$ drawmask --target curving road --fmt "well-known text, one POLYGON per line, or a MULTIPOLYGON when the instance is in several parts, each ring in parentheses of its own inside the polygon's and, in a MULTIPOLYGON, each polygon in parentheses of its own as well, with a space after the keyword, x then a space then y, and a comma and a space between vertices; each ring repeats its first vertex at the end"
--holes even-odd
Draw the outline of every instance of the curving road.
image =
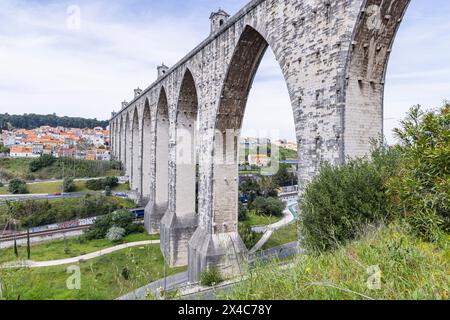
POLYGON ((258 242, 250 251, 250 253, 254 253, 261 249, 264 245, 271 237, 274 231, 278 230, 294 222, 298 217, 298 215, 295 215, 296 211, 294 208, 297 204, 297 202, 289 202, 286 209, 283 213, 283 219, 273 224, 266 227, 263 237, 258 242))

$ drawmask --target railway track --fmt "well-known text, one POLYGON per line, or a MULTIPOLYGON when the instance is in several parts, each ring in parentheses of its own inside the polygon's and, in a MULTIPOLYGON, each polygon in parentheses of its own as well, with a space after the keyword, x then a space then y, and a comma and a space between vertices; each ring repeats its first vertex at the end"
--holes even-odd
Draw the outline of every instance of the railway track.
MULTIPOLYGON (((30 238, 31 238, 50 235, 61 233, 84 230, 90 227, 89 225, 85 226, 82 226, 70 228, 62 229, 50 230, 38 232, 30 233, 30 238)), ((0 242, 12 241, 15 239, 17 240, 22 239, 26 239, 28 234, 24 233, 26 234, 20 233, 22 234, 11 236, 0 236, 0 242)))

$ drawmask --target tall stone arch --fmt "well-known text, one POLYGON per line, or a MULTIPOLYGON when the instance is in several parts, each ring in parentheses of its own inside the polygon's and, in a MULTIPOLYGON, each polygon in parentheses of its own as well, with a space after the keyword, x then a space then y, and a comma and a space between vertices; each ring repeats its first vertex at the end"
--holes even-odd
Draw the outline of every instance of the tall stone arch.
POLYGON ((161 222, 161 247, 163 252, 168 259, 170 265, 175 266, 179 266, 186 265, 188 261, 188 243, 196 229, 197 225, 196 203, 197 199, 197 153, 196 146, 198 107, 198 97, 196 85, 191 71, 187 68, 183 75, 178 95, 178 99, 176 111, 175 130, 175 143, 174 147, 175 161, 174 179, 175 187, 175 195, 169 199, 169 203, 168 210, 161 222))
POLYGON ((142 144, 140 130, 141 128, 139 124, 140 122, 139 117, 138 110, 139 109, 135 108, 132 114, 132 121, 131 132, 132 130, 131 139, 132 160, 131 179, 131 188, 141 194, 142 188, 142 173, 141 175, 142 169, 142 144))
POLYGON ((146 229, 151 233, 158 233, 160 230, 160 223, 162 218, 166 212, 168 207, 169 175, 169 111, 168 100, 166 90, 162 85, 161 87, 157 103, 155 127, 154 147, 155 153, 154 158, 155 160, 153 169, 155 178, 154 195, 146 208, 146 229))
POLYGON ((141 173, 142 177, 142 196, 144 203, 149 202, 152 190, 151 181, 152 153, 152 126, 151 111, 149 101, 146 97, 144 104, 144 108, 142 120, 142 127, 141 131, 142 135, 141 142, 142 140, 142 161, 141 165, 142 171, 141 173))

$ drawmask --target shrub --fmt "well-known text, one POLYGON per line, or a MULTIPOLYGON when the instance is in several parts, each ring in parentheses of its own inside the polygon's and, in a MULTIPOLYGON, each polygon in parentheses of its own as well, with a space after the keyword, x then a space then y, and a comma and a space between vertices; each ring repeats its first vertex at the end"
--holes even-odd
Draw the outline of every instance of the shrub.
POLYGON ((27 194, 28 192, 27 185, 26 187, 26 182, 20 179, 14 179, 9 182, 9 184, 8 191, 12 194, 27 194))
POLYGON ((86 186, 88 189, 96 191, 101 190, 105 190, 106 187, 115 188, 118 184, 118 178, 116 177, 106 177, 108 178, 101 179, 97 179, 89 180, 86 182, 86 186))
POLYGON ((118 242, 122 240, 126 232, 125 229, 119 227, 113 226, 108 231, 105 238, 112 242, 118 242))
POLYGON ((128 268, 126 267, 124 267, 121 272, 122 277, 126 280, 129 280, 130 274, 130 272, 128 268))
POLYGON ((34 159, 30 162, 29 167, 30 171, 32 172, 36 172, 40 170, 41 169, 52 166, 55 163, 56 159, 56 158, 51 155, 46 155, 48 154, 44 155, 43 155, 38 158, 34 159))
POLYGON ((271 215, 278 216, 282 215, 282 214, 286 207, 286 204, 282 201, 276 198, 269 197, 269 198, 258 197, 252 202, 251 207, 255 210, 256 214, 263 215, 271 215))
POLYGON ((63 182, 63 192, 74 192, 76 187, 75 186, 74 179, 72 178, 65 178, 63 182))
POLYGON ((3 187, 4 187, 4 185, 1 181, 0 183, 0 188, 3 187))
POLYGON ((99 217, 89 228, 86 232, 85 236, 88 240, 108 238, 108 234, 111 228, 116 227, 124 230, 124 235, 126 235, 137 232, 141 230, 140 226, 134 223, 134 218, 132 213, 127 210, 118 210, 118 211, 99 217))
POLYGON ((248 210, 247 206, 239 202, 238 209, 238 221, 246 221, 248 218, 248 210))
POLYGON ((109 214, 106 215, 98 217, 94 223, 90 226, 86 232, 85 231, 84 237, 89 240, 98 239, 104 239, 105 237, 112 225, 112 216, 109 214))
POLYGON ((375 164, 363 159, 355 159, 342 166, 332 166, 328 164, 323 165, 318 176, 314 179, 306 189, 300 202, 302 217, 301 225, 302 245, 307 249, 314 251, 324 251, 334 249, 350 240, 354 240, 364 226, 371 223, 378 223, 385 220, 389 217, 388 211, 389 204, 384 183, 384 178, 375 164))
POLYGON ((238 229, 239 233, 240 236, 246 246, 249 250, 253 248, 256 245, 260 238, 259 238, 257 233, 252 231, 251 227, 247 224, 243 223, 239 223, 238 229))
POLYGON ((419 106, 412 107, 407 118, 401 124, 401 128, 394 130, 401 143, 400 149, 403 158, 401 171, 398 175, 389 181, 388 186, 390 194, 397 207, 397 212, 403 216, 411 225, 415 233, 429 241, 439 241, 443 232, 449 233, 450 228, 450 105, 448 103, 439 111, 423 112, 419 106))
POLYGON ((200 277, 200 281, 201 285, 206 286, 214 286, 224 281, 224 280, 219 269, 215 266, 210 266, 212 267, 209 267, 201 273, 200 277))

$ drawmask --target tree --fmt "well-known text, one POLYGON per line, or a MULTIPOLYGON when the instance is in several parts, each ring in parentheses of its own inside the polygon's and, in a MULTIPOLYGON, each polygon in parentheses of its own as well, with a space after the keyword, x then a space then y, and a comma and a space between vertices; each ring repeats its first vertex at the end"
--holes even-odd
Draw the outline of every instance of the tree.
POLYGON ((55 163, 56 159, 53 155, 44 154, 30 162, 29 167, 30 171, 32 172, 36 172, 41 169, 52 166, 55 163))
POLYGON ((443 233, 450 233, 450 124, 450 103, 447 102, 440 110, 436 111, 423 112, 420 106, 416 106, 411 109, 407 117, 401 124, 401 128, 394 130, 401 143, 400 149, 403 159, 400 172, 395 178, 390 180, 388 184, 389 190, 393 200, 397 205, 398 213, 405 217, 417 234, 430 241, 439 241, 443 233))
POLYGON ((74 192, 76 188, 73 178, 65 178, 63 182, 63 192, 68 192, 66 193, 74 192))
POLYGON ((27 194, 28 192, 26 184, 26 182, 20 179, 14 179, 9 182, 9 184, 8 191, 12 194, 27 194))
POLYGON ((296 184, 298 179, 297 179, 296 175, 288 170, 289 166, 285 164, 280 164, 280 166, 278 172, 273 176, 273 180, 276 187, 282 187, 294 185, 296 184))
POLYGON ((241 203, 239 203, 238 206, 238 220, 241 221, 246 221, 248 218, 248 210, 247 206, 241 203))
POLYGON ((282 215, 282 214, 286 207, 286 204, 280 200, 276 198, 271 197, 267 198, 261 197, 257 197, 253 202, 251 205, 252 209, 254 209, 256 213, 256 214, 263 215, 271 215, 278 216, 282 215))

